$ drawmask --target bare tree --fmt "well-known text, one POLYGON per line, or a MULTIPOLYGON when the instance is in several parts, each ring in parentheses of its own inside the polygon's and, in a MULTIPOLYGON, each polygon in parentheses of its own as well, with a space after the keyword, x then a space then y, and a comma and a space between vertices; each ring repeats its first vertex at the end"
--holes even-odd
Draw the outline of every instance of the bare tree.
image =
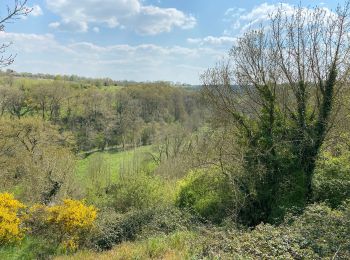
MULTIPOLYGON (((23 16, 27 16, 32 10, 31 8, 27 7, 27 0, 16 0, 12 1, 14 2, 12 6, 7 5, 6 10, 7 8, 7 11, 5 15, 0 17, 0 32, 3 32, 5 29, 5 24, 13 22, 13 21, 18 19, 23 16)), ((10 54, 6 56, 5 53, 7 49, 12 43, 3 43, 1 44, 0 45, 0 67, 4 67, 8 66, 13 63, 14 59, 16 55, 10 54)))
POLYGON ((336 103, 342 89, 347 86, 350 65, 349 16, 349 2, 334 12, 321 8, 310 9, 299 7, 291 14, 283 10, 282 6, 272 15, 268 25, 244 34, 230 52, 230 59, 205 72, 202 76, 205 97, 212 104, 221 120, 233 122, 239 130, 240 134, 248 141, 249 151, 246 155, 247 164, 263 164, 267 170, 266 178, 258 183, 264 190, 264 200, 258 203, 266 214, 262 219, 268 217, 276 200, 276 194, 281 188, 281 182, 288 182, 292 185, 301 185, 290 180, 299 173, 305 193, 304 199, 310 198, 312 191, 311 182, 317 156, 330 128, 337 110, 336 103))

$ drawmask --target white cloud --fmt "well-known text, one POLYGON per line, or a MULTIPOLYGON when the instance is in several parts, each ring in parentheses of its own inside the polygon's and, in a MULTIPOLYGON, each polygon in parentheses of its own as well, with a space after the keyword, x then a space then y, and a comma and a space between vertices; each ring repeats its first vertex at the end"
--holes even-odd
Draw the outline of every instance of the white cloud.
POLYGON ((161 8, 149 5, 144 5, 142 0, 83 0, 79 1, 67 0, 46 0, 48 9, 61 17, 61 21, 55 22, 55 28, 62 30, 87 31, 90 26, 96 27, 97 25, 112 28, 118 27, 122 29, 124 28, 135 31, 141 34, 148 35, 152 35, 170 31, 176 27, 183 29, 193 28, 197 22, 194 17, 174 8, 161 8))
POLYGON ((92 77, 110 77, 114 79, 125 79, 142 81, 149 80, 167 80, 185 82, 196 84, 199 82, 199 74, 209 67, 225 55, 226 51, 203 46, 197 46, 189 48, 180 46, 161 46, 154 44, 144 44, 136 45, 120 44, 104 46, 95 44, 88 42, 78 42, 66 44, 59 43, 53 34, 28 34, 10 33, 0 32, 0 42, 13 42, 13 45, 8 49, 8 53, 17 54, 17 58, 11 68, 15 70, 36 73, 67 74, 75 74, 92 77))
POLYGON ((208 37, 200 38, 189 38, 188 37, 187 42, 193 44, 197 44, 201 46, 206 45, 222 46, 222 45, 226 46, 227 45, 232 45, 236 42, 236 38, 235 37, 223 36, 218 37, 210 36, 206 36, 208 37))
POLYGON ((233 19, 231 18, 236 18, 240 16, 242 13, 246 11, 246 9, 242 8, 232 7, 234 8, 230 8, 226 10, 225 14, 225 18, 222 20, 226 21, 230 21, 233 19))
MULTIPOLYGON (((240 8, 229 8, 225 13, 224 21, 229 22, 230 24, 230 28, 224 31, 224 35, 235 35, 246 32, 248 30, 256 27, 262 25, 266 24, 266 22, 270 20, 270 15, 272 15, 278 11, 278 8, 282 10, 285 16, 292 16, 295 10, 295 6, 287 3, 270 4, 266 3, 263 3, 255 7, 250 11, 240 8)), ((327 8, 323 7, 323 8, 327 15, 335 15, 332 11, 327 8)), ((303 8, 304 14, 306 18, 311 10, 307 8, 303 8)))
POLYGON ((269 15, 275 12, 281 7, 287 15, 292 14, 293 10, 294 10, 294 6, 286 3, 273 4, 263 3, 254 7, 252 10, 248 11, 244 9, 240 8, 230 8, 225 12, 224 21, 229 22, 230 24, 230 28, 224 31, 224 35, 231 35, 244 32, 251 28, 258 26, 265 23, 269 20, 269 15))
POLYGON ((87 32, 88 30, 88 24, 82 21, 81 22, 77 21, 65 20, 60 21, 62 22, 54 22, 49 24, 49 27, 61 31, 69 31, 71 30, 79 32, 87 32))
POLYGON ((99 33, 100 31, 99 27, 95 27, 97 26, 93 27, 93 31, 96 33, 99 33))
POLYGON ((31 7, 32 11, 30 13, 31 16, 39 16, 43 15, 43 12, 40 6, 38 5, 33 5, 35 6, 31 7))
POLYGON ((287 15, 291 15, 294 11, 294 7, 292 5, 284 3, 278 4, 272 4, 264 3, 252 9, 249 13, 244 14, 239 17, 241 24, 246 24, 240 28, 243 30, 245 30, 256 25, 258 25, 267 21, 270 19, 270 15, 274 13, 279 9, 277 8, 282 8, 284 13, 287 15))
POLYGON ((196 24, 196 19, 192 16, 185 15, 184 13, 174 8, 161 8, 153 6, 142 6, 139 14, 136 19, 138 21, 135 23, 136 31, 142 34, 149 35, 153 35, 158 34, 164 32, 170 32, 173 27, 178 27, 184 29, 188 29, 193 28, 196 24))

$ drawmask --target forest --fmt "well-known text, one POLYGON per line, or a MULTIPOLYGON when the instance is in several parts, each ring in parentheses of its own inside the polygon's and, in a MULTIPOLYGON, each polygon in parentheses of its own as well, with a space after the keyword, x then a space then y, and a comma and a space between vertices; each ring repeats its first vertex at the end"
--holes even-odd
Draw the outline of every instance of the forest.
MULTIPOLYGON (((22 73, 7 69, 0 72, 0 259, 350 259, 350 253, 350 55, 350 3, 345 3, 331 15, 322 8, 295 8, 292 15, 287 15, 282 7, 270 17, 268 24, 241 36, 229 50, 226 58, 200 75, 201 87, 162 81, 153 82, 119 81, 106 78, 97 79, 76 76, 22 73)), ((24 1, 13 10, 14 17, 28 14, 24 1)), ((11 56, 0 60, 3 67, 13 62, 11 56)))

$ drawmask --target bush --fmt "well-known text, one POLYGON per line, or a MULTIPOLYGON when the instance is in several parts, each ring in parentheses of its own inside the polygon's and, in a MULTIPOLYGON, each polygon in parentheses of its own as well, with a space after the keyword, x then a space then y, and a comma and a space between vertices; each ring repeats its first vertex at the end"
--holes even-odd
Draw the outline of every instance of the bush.
POLYGON ((295 231, 296 234, 301 238, 299 243, 303 246, 309 248, 319 256, 322 258, 335 259, 350 259, 350 200, 346 200, 338 209, 331 209, 325 204, 316 204, 309 206, 301 216, 295 219, 291 226, 295 231))
POLYGON ((56 230, 63 238, 62 244, 64 248, 71 250, 77 249, 85 237, 92 229, 97 215, 97 211, 95 207, 86 205, 82 202, 77 200, 65 199, 61 205, 52 206, 47 208, 47 222, 54 226, 56 230))
POLYGON ((180 230, 187 230, 193 223, 190 218, 190 215, 183 212, 174 207, 169 206, 164 208, 151 208, 142 210, 130 211, 124 214, 119 214, 107 209, 99 214, 97 221, 97 227, 98 231, 96 235, 90 239, 95 248, 102 250, 111 249, 113 245, 118 244, 124 241, 131 241, 161 234, 168 234, 180 230))
POLYGON ((287 218, 284 223, 278 226, 274 226, 267 224, 261 224, 257 226, 252 230, 228 230, 210 229, 204 234, 205 240, 201 258, 215 258, 219 255, 225 259, 331 259, 350 259, 350 201, 344 205, 339 209, 335 210, 330 208, 324 204, 314 204, 306 208, 304 213, 300 216, 287 218))
POLYGON ((227 176, 224 175, 213 170, 197 170, 189 173, 189 175, 179 182, 179 187, 176 199, 176 205, 181 208, 186 208, 191 210, 195 213, 206 219, 215 223, 221 223, 224 219, 232 214, 232 210, 234 210, 234 205, 233 186, 231 186, 227 176))
POLYGON ((26 207, 22 203, 15 199, 13 195, 8 193, 0 193, 0 245, 9 244, 17 242, 23 239, 24 235, 24 230, 21 226, 22 220, 19 215, 20 215, 20 210, 26 207))
POLYGON ((73 251, 82 246, 85 245, 89 236, 93 232, 97 211, 93 206, 87 206, 84 202, 76 200, 67 199, 61 204, 53 206, 48 206, 37 204, 29 208, 25 223, 28 230, 29 236, 44 240, 58 250, 60 248, 64 251, 73 251))
POLYGON ((315 171, 313 182, 314 201, 321 201, 325 202, 331 206, 336 207, 340 205, 343 201, 350 198, 350 152, 348 152, 336 157, 333 156, 329 153, 324 153, 322 157, 318 161, 317 167, 315 171))
POLYGON ((169 186, 156 176, 149 175, 143 172, 137 173, 131 173, 126 176, 121 176, 115 185, 111 189, 112 194, 113 206, 117 212, 125 213, 130 210, 140 210, 161 205, 171 204, 173 199, 172 196, 173 192, 169 186))

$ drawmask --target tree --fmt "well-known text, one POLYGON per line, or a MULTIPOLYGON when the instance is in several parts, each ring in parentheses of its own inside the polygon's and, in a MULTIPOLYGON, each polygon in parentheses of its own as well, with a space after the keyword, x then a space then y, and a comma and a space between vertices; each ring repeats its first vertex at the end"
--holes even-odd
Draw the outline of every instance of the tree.
MULTIPOLYGON (((0 32, 3 32, 5 28, 5 24, 14 20, 18 19, 22 16, 25 16, 29 14, 32 10, 32 9, 27 7, 26 4, 27 4, 27 0, 14 0, 13 6, 7 6, 7 13, 3 16, 0 17, 0 32)), ((13 63, 15 56, 16 55, 11 54, 7 56, 3 56, 7 49, 11 44, 12 43, 4 43, 0 45, 0 54, 2 54, 0 58, 0 67, 5 67, 13 63)))
POLYGON ((0 97, 1 98, 7 98, 3 101, 4 103, 4 108, 13 116, 20 118, 28 113, 32 110, 31 105, 30 107, 28 97, 27 95, 23 89, 16 87, 6 87, 2 89, 7 91, 7 96, 4 96, 0 97))
POLYGON ((65 197, 71 188, 75 160, 74 155, 71 150, 72 143, 72 137, 68 132, 60 133, 57 127, 53 126, 48 123, 33 118, 7 119, 0 119, 0 174, 2 181, 0 185, 0 190, 12 191, 16 190, 19 195, 29 202, 42 202, 47 204, 60 197, 65 197))
POLYGON ((267 171, 263 178, 256 178, 256 195, 247 214, 253 224, 271 219, 284 213, 285 208, 305 205, 312 195, 311 183, 317 157, 328 133, 337 110, 337 102, 340 92, 347 84, 349 72, 349 2, 343 7, 338 7, 334 13, 322 8, 307 9, 301 7, 295 8, 292 14, 286 12, 281 6, 278 11, 272 14, 268 26, 245 33, 232 48, 229 55, 230 60, 206 71, 202 76, 204 95, 223 122, 232 122, 238 128, 240 137, 246 141, 248 149, 245 155, 246 167, 250 172, 258 165, 262 165, 267 171), (254 210, 256 215, 252 216, 254 210))

